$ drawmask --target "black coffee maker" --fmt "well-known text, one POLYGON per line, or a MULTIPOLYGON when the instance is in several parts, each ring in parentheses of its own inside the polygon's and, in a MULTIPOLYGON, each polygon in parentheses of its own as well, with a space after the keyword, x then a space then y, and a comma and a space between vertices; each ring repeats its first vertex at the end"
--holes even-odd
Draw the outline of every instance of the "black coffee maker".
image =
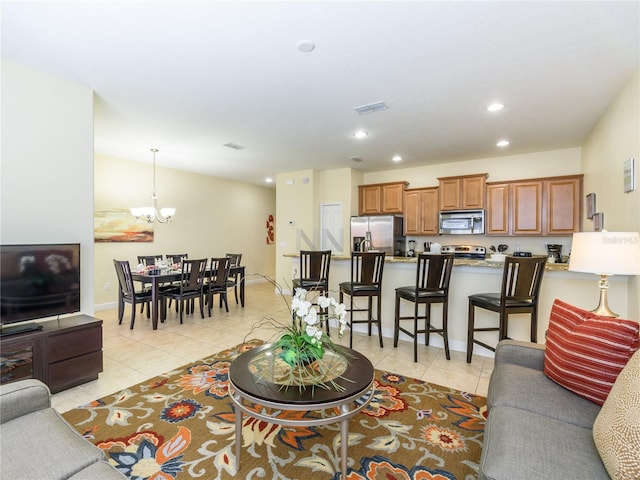
POLYGON ((548 257, 548 263, 562 263, 562 244, 546 244, 547 253, 548 257))

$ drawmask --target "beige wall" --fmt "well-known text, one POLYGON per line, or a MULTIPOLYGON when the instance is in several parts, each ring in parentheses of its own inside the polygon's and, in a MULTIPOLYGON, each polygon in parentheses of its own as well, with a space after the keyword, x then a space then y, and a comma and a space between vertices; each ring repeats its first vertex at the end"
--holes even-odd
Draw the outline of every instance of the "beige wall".
MULTIPOLYGON (((617 97, 597 125, 583 146, 582 169, 585 175, 584 184, 586 193, 595 192, 597 212, 604 212, 604 226, 611 231, 640 231, 640 138, 640 70, 638 70, 617 97), (635 179, 636 189, 630 193, 623 193, 623 162, 633 156, 636 164, 635 179)), ((640 319, 640 276, 630 278, 627 310, 630 318, 640 319)), ((592 226, 585 224, 586 231, 592 226)))
POLYGON ((409 188, 414 188, 438 186, 438 177, 485 173, 489 174, 487 181, 491 182, 550 176, 556 176, 580 173, 580 162, 581 152, 579 148, 562 149, 524 154, 485 158, 407 168, 397 168, 393 170, 365 173, 363 183, 378 183, 396 181, 409 181, 409 188))
MULTIPOLYGON (((178 211, 170 224, 154 224, 154 241, 150 243, 96 243, 95 248, 95 297, 97 306, 112 306, 117 298, 117 284, 112 259, 129 260, 132 265, 136 264, 138 255, 178 253, 188 253, 190 258, 209 258, 213 256, 223 256, 227 253, 243 253, 242 262, 246 267, 247 282, 255 282, 260 278, 250 275, 256 273, 274 276, 275 244, 266 245, 266 222, 269 214, 275 214, 275 189, 221 179, 214 177, 165 168, 156 167, 156 185, 159 207, 175 207, 178 211), (107 281, 111 288, 105 291, 107 281)), ((95 159, 95 209, 124 208, 149 205, 152 188, 152 165, 134 162, 96 154, 95 159)))
POLYGON ((93 208, 93 93, 90 89, 3 59, 2 64, 1 106, 2 126, 1 138, 0 213, 1 244, 35 243, 81 243, 81 312, 90 315, 94 312, 93 283, 93 253, 94 249, 92 228, 93 208))

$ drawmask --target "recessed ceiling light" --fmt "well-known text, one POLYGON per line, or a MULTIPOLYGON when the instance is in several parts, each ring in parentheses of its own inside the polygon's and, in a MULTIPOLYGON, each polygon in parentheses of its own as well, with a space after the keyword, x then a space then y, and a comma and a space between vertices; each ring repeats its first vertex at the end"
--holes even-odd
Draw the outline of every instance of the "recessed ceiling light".
POLYGON ((266 183, 273 183, 273 178, 269 177, 268 176, 265 180, 266 183))
POLYGON ((298 41, 297 48, 298 50, 303 53, 308 53, 314 50, 315 48, 315 43, 309 40, 303 40, 299 42, 298 41))
POLYGON ((496 146, 501 147, 505 147, 509 145, 511 143, 507 140, 501 140, 496 143, 496 146))
POLYGON ((398 162, 402 161, 402 157, 400 155, 396 155, 392 157, 392 161, 397 162, 398 162))
POLYGON ((357 131, 353 134, 354 137, 359 139, 364 138, 367 136, 368 136, 368 132, 361 130, 357 131))
POLYGON ((491 112, 496 112, 502 110, 504 107, 504 105, 500 103, 491 103, 487 108, 488 111, 491 112))

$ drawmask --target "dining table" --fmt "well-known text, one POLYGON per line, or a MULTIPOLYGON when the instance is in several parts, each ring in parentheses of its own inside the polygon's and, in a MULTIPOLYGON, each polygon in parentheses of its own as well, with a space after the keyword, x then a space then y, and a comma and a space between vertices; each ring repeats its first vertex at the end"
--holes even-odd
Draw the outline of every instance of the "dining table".
MULTIPOLYGON (((151 311, 152 327, 155 331, 158 327, 159 309, 159 291, 160 285, 177 281, 181 279, 182 274, 181 270, 173 270, 165 273, 152 274, 147 272, 131 272, 132 279, 143 284, 149 284, 151 287, 151 311)), ((245 266, 240 265, 238 266, 231 266, 229 270, 230 275, 238 274, 239 278, 240 302, 241 306, 245 307, 245 286, 244 282, 245 272, 245 266)), ((207 276, 209 272, 207 269, 207 276)))

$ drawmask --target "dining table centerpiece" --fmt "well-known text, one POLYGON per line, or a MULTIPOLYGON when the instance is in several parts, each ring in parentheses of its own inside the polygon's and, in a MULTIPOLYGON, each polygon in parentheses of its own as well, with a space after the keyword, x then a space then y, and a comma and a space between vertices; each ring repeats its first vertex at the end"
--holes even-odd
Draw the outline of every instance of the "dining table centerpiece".
MULTIPOLYGON (((279 330, 271 344, 252 361, 251 369, 257 380, 264 380, 281 385, 284 388, 295 386, 302 390, 308 387, 339 390, 345 388, 335 381, 342 376, 348 365, 349 353, 329 336, 331 322, 334 322, 338 337, 342 339, 347 323, 346 317, 347 313, 345 305, 326 295, 318 295, 312 303, 308 298, 310 292, 298 287, 291 299, 290 310, 290 321, 285 324, 271 318, 267 319, 267 323, 279 330)), ((266 323, 262 320, 261 327, 266 323)))

